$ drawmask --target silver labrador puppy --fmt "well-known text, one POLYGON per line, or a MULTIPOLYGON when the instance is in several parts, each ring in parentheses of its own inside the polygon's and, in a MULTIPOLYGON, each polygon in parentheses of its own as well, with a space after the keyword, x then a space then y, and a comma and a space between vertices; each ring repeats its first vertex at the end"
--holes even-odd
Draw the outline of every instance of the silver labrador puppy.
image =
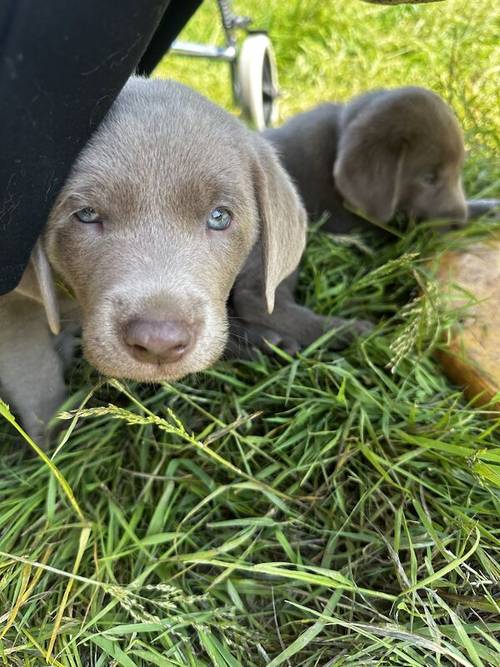
MULTIPOLYGON (((278 344, 285 337, 299 347, 343 320, 321 317, 291 302, 286 313, 273 312, 275 292, 282 281, 297 268, 305 245, 306 214, 296 191, 269 144, 229 114, 179 83, 132 78, 119 96, 102 125, 80 155, 54 207, 19 288, 0 299, 0 372, 1 396, 15 407, 26 429, 38 440, 44 440, 47 423, 65 397, 64 364, 72 352, 71 331, 80 322, 85 357, 104 375, 149 382, 172 381, 210 366, 222 355, 229 338, 228 307, 237 349, 240 338, 260 345, 265 337, 278 344)), ((353 323, 349 330, 352 336, 364 329, 353 323)))

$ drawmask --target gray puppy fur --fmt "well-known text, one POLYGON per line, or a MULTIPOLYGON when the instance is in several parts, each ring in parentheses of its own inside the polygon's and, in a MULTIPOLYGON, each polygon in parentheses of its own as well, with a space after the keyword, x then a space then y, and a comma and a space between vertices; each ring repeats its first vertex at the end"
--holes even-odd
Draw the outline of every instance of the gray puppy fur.
MULTIPOLYGON (((306 214, 296 191, 269 144, 219 107, 179 83, 132 78, 119 96, 108 115, 78 159, 51 212, 47 226, 18 289, 0 299, 0 395, 17 410, 28 433, 43 441, 47 424, 66 394, 62 370, 72 350, 72 330, 81 322, 84 356, 104 375, 143 381, 172 381, 210 366, 222 355, 228 341, 229 321, 234 322, 233 353, 241 340, 263 345, 265 338, 298 347, 344 321, 321 317, 295 304, 291 295, 286 305, 274 310, 275 291, 297 267, 305 245, 306 214), (215 230, 206 226, 211 210, 222 207, 233 215, 229 228, 215 230), (54 284, 66 287, 56 295, 54 284), (59 318, 64 326, 59 334, 59 318), (63 297, 71 292, 75 299, 63 297)), ((353 323, 350 336, 364 329, 353 323)))
POLYGON ((386 223, 398 212, 418 220, 440 218, 463 222, 467 219, 467 206, 461 180, 464 152, 462 131, 451 108, 435 93, 419 87, 405 87, 389 90, 377 90, 361 95, 345 105, 328 103, 293 117, 280 128, 264 131, 263 136, 274 145, 283 164, 295 183, 310 215, 317 217, 326 212, 329 216, 324 229, 343 234, 367 223, 343 206, 344 201, 369 219, 386 223))

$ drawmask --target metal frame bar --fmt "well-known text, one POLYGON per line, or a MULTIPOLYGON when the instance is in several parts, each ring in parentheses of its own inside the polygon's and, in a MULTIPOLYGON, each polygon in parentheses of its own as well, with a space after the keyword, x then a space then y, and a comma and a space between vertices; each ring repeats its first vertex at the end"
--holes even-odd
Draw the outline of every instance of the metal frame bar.
POLYGON ((232 45, 222 47, 210 45, 203 45, 191 42, 177 41, 177 40, 172 43, 171 51, 179 55, 194 57, 200 57, 219 60, 229 62, 234 62, 236 59, 236 47, 232 45))
POLYGON ((237 42, 235 33, 239 30, 246 30, 251 22, 251 18, 236 15, 232 9, 232 4, 230 0, 217 0, 217 3, 220 15, 225 38, 225 46, 220 46, 201 44, 176 40, 172 44, 171 51, 179 55, 191 57, 200 57, 234 63, 236 62, 237 54, 236 46, 237 42))

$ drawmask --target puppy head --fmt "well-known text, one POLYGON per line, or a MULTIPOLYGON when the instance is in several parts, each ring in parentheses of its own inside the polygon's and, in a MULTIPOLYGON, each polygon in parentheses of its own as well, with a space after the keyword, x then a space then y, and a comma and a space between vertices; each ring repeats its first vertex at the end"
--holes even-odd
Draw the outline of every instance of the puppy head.
POLYGON ((334 166, 334 177, 337 188, 349 203, 377 221, 388 222, 398 211, 418 220, 437 218, 453 219, 458 222, 465 221, 467 212, 461 177, 464 155, 462 131, 452 111, 440 97, 430 91, 414 87, 377 91, 357 98, 346 107, 343 114, 337 159, 334 166))
POLYGON ((236 119, 191 90, 173 82, 131 79, 116 101, 109 114, 78 159, 51 213, 43 243, 52 266, 73 290, 81 308, 83 320, 83 344, 85 356, 103 374, 145 381, 173 380, 208 367, 223 353, 227 335, 226 301, 237 276, 260 233, 265 247, 266 291, 271 308, 275 288, 297 265, 306 238, 300 203, 273 154, 256 144, 256 139, 236 119), (277 208, 274 202, 287 199, 286 203, 277 208))

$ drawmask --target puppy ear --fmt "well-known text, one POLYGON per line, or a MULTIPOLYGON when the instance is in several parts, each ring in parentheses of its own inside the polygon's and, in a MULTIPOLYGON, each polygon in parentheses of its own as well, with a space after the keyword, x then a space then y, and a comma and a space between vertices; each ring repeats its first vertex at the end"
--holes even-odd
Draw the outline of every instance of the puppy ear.
POLYGON ((394 216, 400 195, 401 182, 405 153, 405 144, 399 141, 397 145, 384 141, 384 137, 366 138, 366 128, 354 122, 346 130, 339 143, 339 149, 333 175, 336 186, 341 194, 351 206, 378 222, 388 222, 394 216))
POLYGON ((260 220, 264 272, 265 294, 268 312, 272 312, 274 308, 275 292, 280 283, 297 268, 305 247, 307 223, 306 212, 291 180, 280 163, 274 150, 265 140, 255 135, 257 154, 254 166, 254 185, 260 220))
POLYGON ((57 297, 50 266, 40 240, 39 240, 34 248, 28 265, 16 290, 19 293, 40 303, 44 306, 49 327, 51 332, 56 336, 60 331, 60 321, 57 297))

